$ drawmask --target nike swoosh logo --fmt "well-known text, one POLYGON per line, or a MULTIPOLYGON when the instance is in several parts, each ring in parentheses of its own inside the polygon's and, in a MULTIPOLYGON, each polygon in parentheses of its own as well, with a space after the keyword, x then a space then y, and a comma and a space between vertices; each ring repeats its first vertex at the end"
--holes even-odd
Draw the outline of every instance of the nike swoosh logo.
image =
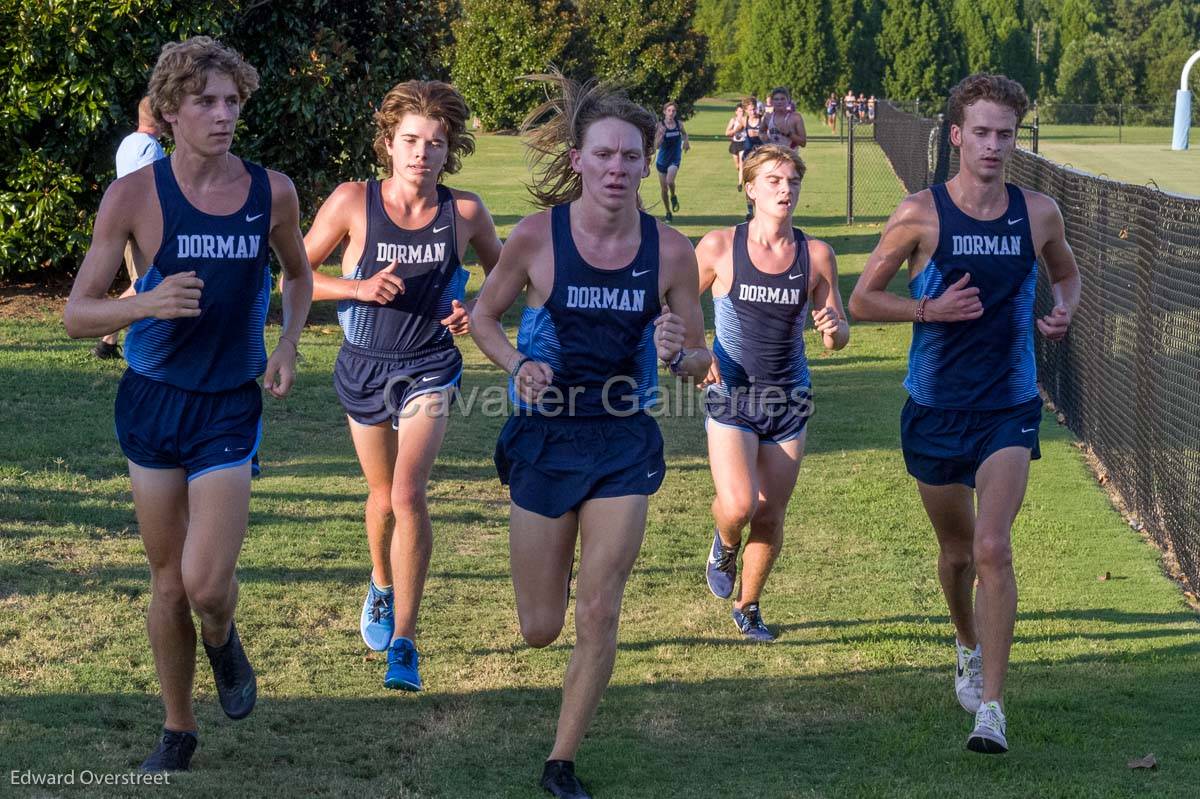
POLYGON ((421 382, 428 382, 439 379, 440 375, 425 377, 421 379, 421 382))
POLYGON ((649 269, 639 271, 633 271, 632 274, 633 277, 639 277, 649 273, 651 270, 649 269))
POLYGON ((1031 428, 1027 429, 1022 427, 1021 432, 1023 433, 1034 432, 1038 428, 1031 428))
POLYGON ((1024 219, 1022 218, 1024 217, 1013 220, 1014 219, 1008 219, 1007 222, 1009 226, 1016 224, 1024 219))
POLYGON ((246 447, 233 448, 226 446, 224 452, 228 453, 244 451, 248 448, 244 448, 246 447))
POLYGON ((798 279, 803 277, 803 274, 797 274, 795 275, 789 275, 789 280, 793 280, 798 279))
POLYGON ((448 229, 451 226, 447 225, 440 228, 436 227, 432 228, 432 233, 436 234, 448 229))
POLYGON ((646 476, 647 478, 651 478, 655 476, 657 474, 657 470, 653 472, 648 472, 646 476))
POLYGON ((244 221, 248 222, 252 222, 264 216, 264 213, 260 213, 254 216, 247 214, 244 221))

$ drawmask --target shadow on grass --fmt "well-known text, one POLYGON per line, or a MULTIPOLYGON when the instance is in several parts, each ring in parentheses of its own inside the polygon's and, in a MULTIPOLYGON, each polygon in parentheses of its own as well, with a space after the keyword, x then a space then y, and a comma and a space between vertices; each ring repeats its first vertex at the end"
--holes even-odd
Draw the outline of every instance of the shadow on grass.
MULTIPOLYGON (((739 647, 729 651, 729 668, 750 669, 744 676, 624 681, 610 686, 577 759, 579 773, 597 797, 739 797, 798 797, 956 796, 968 787, 995 796, 1190 796, 1198 774, 1193 718, 1196 696, 1197 646, 1184 644, 1147 650, 1111 669, 1102 656, 1069 658, 1049 664, 1014 664, 1011 676, 1008 758, 984 758, 962 750, 970 719, 954 702, 944 669, 886 666, 774 678, 752 673, 757 648, 739 647), (1163 767, 1154 772, 1128 770, 1125 761, 1152 749, 1163 767), (730 745, 733 728, 750 745, 730 745)), ((426 693, 395 695, 378 687, 378 662, 310 663, 310 680, 332 681, 361 695, 303 695, 314 688, 308 679, 272 679, 272 653, 256 653, 250 641, 250 653, 261 666, 259 706, 248 720, 231 724, 217 711, 205 669, 198 669, 200 742, 191 772, 172 776, 172 796, 224 796, 236 784, 238 796, 339 795, 528 797, 536 795, 536 780, 551 743, 560 695, 558 686, 528 686, 516 675, 512 687, 456 690, 457 665, 425 661, 426 693)), ((11 694, 0 699, 5 743, 2 759, 5 780, 11 771, 127 773, 145 756, 157 733, 160 706, 151 693, 109 692, 11 694)), ((133 788, 110 795, 139 795, 133 788)))

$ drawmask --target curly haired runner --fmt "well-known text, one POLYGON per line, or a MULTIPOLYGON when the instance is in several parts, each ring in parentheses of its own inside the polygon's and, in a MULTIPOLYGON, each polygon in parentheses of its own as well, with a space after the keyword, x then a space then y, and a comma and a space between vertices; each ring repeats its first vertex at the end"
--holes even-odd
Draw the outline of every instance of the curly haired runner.
POLYGON ((574 756, 612 674, 623 591, 644 537, 648 497, 659 489, 665 472, 662 437, 655 420, 644 411, 656 401, 657 358, 675 374, 703 378, 710 364, 698 298, 695 256, 687 238, 638 210, 638 185, 648 174, 655 132, 655 116, 608 85, 583 85, 555 75, 538 77, 561 89, 561 95, 536 110, 526 122, 535 163, 534 199, 547 210, 521 220, 505 244, 499 264, 484 285, 473 314, 472 333, 482 352, 512 376, 510 391, 517 409, 499 436, 495 457, 500 479, 511 487, 510 532, 511 566, 522 635, 531 646, 546 647, 558 637, 565 619, 576 539, 581 547, 576 613, 576 644, 566 673, 556 738, 540 784, 557 797, 588 797, 574 773, 574 756), (526 303, 514 349, 499 321, 524 289, 526 303))
POLYGON ((1049 315, 1036 321, 1036 328, 1050 341, 1065 337, 1080 296, 1080 279, 1055 200, 1004 182, 1005 163, 1015 150, 1016 130, 1030 103, 1021 85, 1002 75, 974 74, 953 88, 948 103, 951 143, 960 150, 960 172, 947 182, 907 197, 894 212, 851 297, 850 309, 857 320, 914 322, 906 387, 910 396, 901 414, 901 441, 907 470, 914 478, 939 543, 938 574, 957 635, 956 693, 961 706, 976 717, 967 745, 973 752, 1000 753, 1008 750, 1002 696, 1015 624, 1017 591, 1012 563, 1011 528, 1025 493, 1031 459, 1040 458, 1038 432, 1042 414, 1033 349, 1035 287, 1039 263, 1046 267, 1055 305, 1049 315), (907 260, 911 299, 896 297, 886 287, 907 260))
POLYGON ((443 82, 414 80, 399 84, 388 92, 376 114, 375 151, 389 178, 340 184, 323 204, 305 240, 309 261, 317 267, 344 241, 341 278, 314 273, 314 299, 336 301, 345 337, 334 368, 334 386, 347 415, 350 432, 369 491, 364 515, 372 568, 359 629, 368 648, 389 652, 385 687, 414 691, 422 689, 415 638, 417 616, 432 550, 432 530, 425 489, 445 434, 452 397, 461 379, 462 359, 452 337, 469 332, 468 306, 462 305, 467 276, 460 257, 472 246, 486 275, 498 260, 501 246, 489 212, 477 195, 440 185, 445 175, 458 172, 463 157, 474 151, 473 137, 466 130, 467 106, 456 90, 443 82))
POLYGON ((237 54, 206 36, 164 46, 150 80, 149 94, 155 118, 176 142, 173 155, 115 181, 106 192, 97 215, 93 237, 65 310, 64 321, 71 337, 101 336, 131 324, 126 341, 127 368, 115 399, 117 436, 128 462, 139 529, 150 565, 152 592, 147 625, 167 713, 159 745, 140 766, 146 772, 186 770, 198 741, 192 703, 196 635, 191 612, 200 616, 201 638, 214 674, 220 706, 231 719, 245 718, 257 702, 256 679, 232 621, 239 592, 234 570, 248 523, 252 462, 261 438, 262 396, 255 379, 265 373, 263 387, 277 398, 287 395, 293 383, 297 343, 310 306, 312 282, 300 232, 297 193, 287 177, 236 157, 229 151, 242 106, 259 84, 256 71, 237 54), (283 328, 277 348, 266 358, 263 331, 271 288, 268 242, 283 266, 283 328), (129 239, 141 274, 135 296, 113 299, 104 297, 129 239))

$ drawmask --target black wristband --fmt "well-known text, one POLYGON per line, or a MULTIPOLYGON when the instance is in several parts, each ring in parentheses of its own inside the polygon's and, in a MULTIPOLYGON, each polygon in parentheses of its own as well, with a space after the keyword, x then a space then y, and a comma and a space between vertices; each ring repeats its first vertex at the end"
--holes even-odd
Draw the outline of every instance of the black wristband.
POLYGON ((529 356, 522 356, 510 372, 510 376, 515 379, 521 368, 524 364, 536 360, 529 356))

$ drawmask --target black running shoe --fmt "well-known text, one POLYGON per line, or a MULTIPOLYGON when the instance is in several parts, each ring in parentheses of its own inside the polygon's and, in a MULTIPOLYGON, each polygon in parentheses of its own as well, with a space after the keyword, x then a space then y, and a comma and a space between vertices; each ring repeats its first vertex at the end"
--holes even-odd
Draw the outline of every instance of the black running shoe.
POLYGON ((231 624, 229 639, 223 646, 212 647, 205 643, 204 648, 212 667, 220 704, 227 717, 235 720, 244 718, 250 714, 256 704, 256 677, 243 649, 235 625, 231 624))
POLYGON ((190 760, 198 744, 196 732, 184 731, 175 731, 164 728, 162 736, 156 748, 139 766, 139 771, 149 773, 184 771, 189 770, 190 760))
POLYGON ((555 760, 548 760, 545 764, 540 784, 547 792, 561 799, 592 799, 591 795, 583 787, 574 772, 574 765, 573 761, 555 760))
POLYGON ((668 211, 667 211, 665 215, 665 221, 670 224, 673 220, 673 216, 672 212, 668 211))
POLYGON ((672 211, 679 212, 680 206, 677 196, 672 192, 670 199, 672 211))
POLYGON ((100 340, 93 348, 91 352, 97 358, 103 360, 122 358, 121 348, 117 345, 100 340))

